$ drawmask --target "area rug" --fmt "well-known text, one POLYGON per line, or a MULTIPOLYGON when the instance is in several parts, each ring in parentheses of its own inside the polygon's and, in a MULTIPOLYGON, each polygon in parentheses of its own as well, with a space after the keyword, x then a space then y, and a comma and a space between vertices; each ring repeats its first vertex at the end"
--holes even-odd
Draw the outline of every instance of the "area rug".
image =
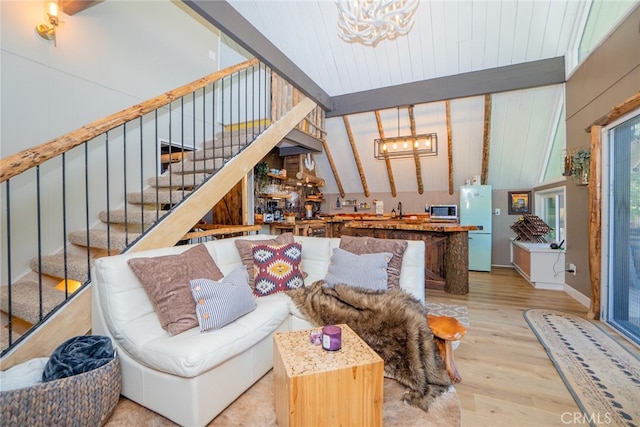
POLYGON ((531 309, 524 312, 525 319, 547 352, 568 389, 571 393, 582 412, 581 419, 592 426, 603 425, 628 426, 640 426, 640 361, 637 355, 632 354, 614 340, 594 322, 574 315, 548 309, 531 309))
POLYGON ((443 316, 452 317, 456 318, 460 323, 467 327, 470 325, 469 318, 468 310, 466 306, 462 306, 453 304, 447 304, 436 302, 431 302, 427 301, 425 304, 428 314, 439 316, 443 316))
MULTIPOLYGON (((406 388, 394 380, 384 378, 383 426, 412 427, 423 427, 427 426, 442 427, 457 427, 461 425, 461 417, 460 404, 457 394, 453 386, 434 401, 429 411, 425 412, 402 401, 402 396, 406 388)), ((262 378, 214 419, 208 426, 213 427, 273 427, 277 426, 273 401, 273 371, 271 370, 262 378)), ((107 423, 106 427, 141 425, 158 427, 175 426, 171 421, 122 397, 120 402, 114 413, 107 423)))

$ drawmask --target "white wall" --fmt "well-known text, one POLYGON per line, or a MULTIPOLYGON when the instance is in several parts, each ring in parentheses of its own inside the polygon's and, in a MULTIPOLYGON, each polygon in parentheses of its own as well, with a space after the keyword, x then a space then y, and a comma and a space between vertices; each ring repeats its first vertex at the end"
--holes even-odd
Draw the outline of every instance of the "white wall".
MULTIPOLYGON (((4 1, 0 1, 0 63, 1 107, 0 158, 46 142, 82 126, 219 70, 219 32, 209 24, 205 24, 180 2, 165 0, 128 1, 106 0, 72 16, 63 14, 56 47, 36 33, 35 26, 46 19, 44 1, 4 1)), ((31 172, 11 180, 12 279, 28 270, 28 260, 36 255, 37 237, 35 202, 32 195, 35 188, 36 173, 31 172)), ((41 203, 43 250, 44 254, 55 252, 62 246, 65 236, 61 229, 62 199, 60 192, 60 161, 41 168, 41 203)), ((74 199, 72 189, 84 188, 84 149, 69 154, 67 160, 67 232, 84 228, 84 201, 74 199)), ((6 187, 2 186, 0 206, 2 210, 1 281, 6 284, 6 187)), ((104 151, 90 148, 88 174, 93 177, 102 174, 104 151), (100 166, 91 163, 95 159, 100 166)), ((90 201, 92 208, 90 221, 97 221, 97 211, 102 209, 94 196, 90 201)), ((104 182, 95 178, 89 191, 91 195, 104 190, 104 182)), ((111 177, 119 179, 119 170, 112 170, 111 177)))

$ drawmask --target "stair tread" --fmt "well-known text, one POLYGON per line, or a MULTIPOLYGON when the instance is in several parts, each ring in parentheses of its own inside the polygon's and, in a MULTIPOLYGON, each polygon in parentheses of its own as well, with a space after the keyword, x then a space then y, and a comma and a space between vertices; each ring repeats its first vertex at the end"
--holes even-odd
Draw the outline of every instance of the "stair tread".
MULTIPOLYGON (((131 243, 141 235, 140 233, 128 233, 112 230, 109 232, 106 230, 89 230, 89 246, 93 248, 103 249, 107 250, 108 249, 121 251, 125 249, 128 243, 131 243)), ((76 245, 86 247, 87 245, 87 234, 86 230, 80 230, 69 233, 68 237, 70 242, 76 245)))
MULTIPOLYGON (((63 279, 65 277, 64 258, 64 253, 50 255, 45 255, 41 257, 42 267, 42 272, 40 269, 38 257, 31 258, 30 267, 33 271, 38 272, 63 279)), ((67 278, 78 281, 82 283, 86 282, 89 278, 86 255, 84 256, 67 253, 67 278)), ((93 266, 93 259, 90 259, 90 266, 93 266)))
MULTIPOLYGON (((11 295, 12 315, 33 324, 40 322, 38 303, 40 299, 39 292, 39 283, 34 281, 22 281, 11 284, 11 295)), ((48 286, 42 285, 42 292, 43 316, 51 311, 65 299, 65 293, 48 286)), ((3 312, 8 313, 8 285, 5 285, 0 288, 0 308, 3 312)))
POLYGON ((184 190, 176 190, 168 191, 170 190, 152 188, 145 190, 142 192, 133 192, 127 193, 126 198, 128 203, 159 204, 174 204, 183 200, 191 192, 184 190))
POLYGON ((195 173, 212 173, 224 166, 227 159, 218 158, 214 159, 194 160, 185 159, 180 162, 177 162, 170 164, 168 170, 172 173, 180 173, 184 174, 195 173))
POLYGON ((181 187, 190 188, 201 184, 211 174, 203 173, 172 173, 169 171, 158 177, 157 182, 155 178, 150 178, 148 182, 151 187, 158 188, 183 188, 181 187))
POLYGON ((144 223, 147 225, 153 224, 158 218, 162 218, 168 211, 162 210, 156 211, 156 209, 144 209, 144 213, 141 209, 139 205, 133 205, 126 210, 126 216, 124 209, 117 209, 99 212, 99 217, 101 221, 106 223, 108 222, 113 223, 124 224, 126 218, 126 222, 130 224, 142 224, 144 215, 144 223), (107 219, 107 213, 109 214, 107 219))

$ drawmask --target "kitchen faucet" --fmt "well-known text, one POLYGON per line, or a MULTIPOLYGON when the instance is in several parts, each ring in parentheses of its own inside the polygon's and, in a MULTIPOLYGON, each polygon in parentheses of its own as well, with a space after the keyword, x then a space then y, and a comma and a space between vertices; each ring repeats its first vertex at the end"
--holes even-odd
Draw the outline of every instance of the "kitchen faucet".
POLYGON ((399 201, 398 206, 399 217, 401 220, 403 216, 402 207, 402 203, 400 202, 399 201))

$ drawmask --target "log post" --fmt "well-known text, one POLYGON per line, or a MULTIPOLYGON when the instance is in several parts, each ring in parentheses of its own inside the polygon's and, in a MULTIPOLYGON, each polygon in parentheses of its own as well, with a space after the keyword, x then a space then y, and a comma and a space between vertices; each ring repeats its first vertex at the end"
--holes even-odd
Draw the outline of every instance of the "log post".
MULTIPOLYGON (((384 157, 385 163, 391 191, 392 197, 396 197, 397 195, 394 178, 391 166, 390 159, 387 152, 385 150, 384 157)), ((379 134, 381 139, 385 139, 385 136, 379 111, 380 110, 375 110, 375 115, 377 123, 379 134)))
POLYGON ((484 126, 483 145, 482 166, 481 179, 481 183, 486 185, 488 181, 488 171, 489 163, 490 143, 491 119, 492 101, 491 94, 486 94, 484 102, 484 126))
POLYGON ((469 291, 468 279, 469 275, 468 268, 460 268, 460 266, 468 266, 468 232, 449 232, 447 238, 446 247, 445 270, 445 292, 458 295, 466 295, 469 291))
POLYGON ((355 161, 358 169, 365 197, 369 197, 370 195, 364 172, 358 152, 354 137, 349 123, 348 117, 343 115, 343 120, 347 133, 348 137, 352 150, 355 161))
MULTIPOLYGON (((420 158, 417 152, 415 145, 413 146, 414 156, 414 160, 416 171, 416 175, 418 190, 418 194, 423 194, 424 190, 421 168, 420 158)), ((410 116, 411 135, 416 136, 415 124, 415 120, 413 112, 414 105, 410 105, 408 108, 409 118, 410 116)))
POLYGON ((602 177, 601 160, 601 135, 602 127, 594 125, 591 129, 591 148, 589 190, 589 263, 591 290, 591 302, 588 317, 594 320, 600 320, 601 288, 601 181, 602 177))
POLYGON ((448 161, 449 194, 453 195, 454 191, 453 172, 453 164, 452 141, 452 129, 451 125, 450 104, 450 100, 445 100, 446 116, 447 138, 448 161))
POLYGON ((323 145, 323 149, 326 156, 329 162, 335 180, 341 197, 343 198, 345 197, 345 193, 336 167, 331 153, 329 149, 328 144, 325 139, 320 139, 323 145))

